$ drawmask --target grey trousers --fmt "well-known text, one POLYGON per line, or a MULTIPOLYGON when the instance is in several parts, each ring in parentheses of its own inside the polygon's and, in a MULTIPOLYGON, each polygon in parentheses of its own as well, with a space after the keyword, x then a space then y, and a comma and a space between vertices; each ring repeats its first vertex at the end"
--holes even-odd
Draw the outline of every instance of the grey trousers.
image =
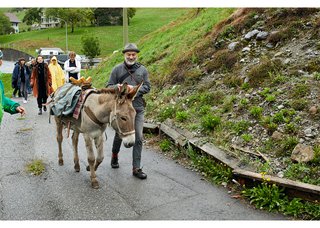
MULTIPOLYGON (((133 168, 141 168, 141 156, 143 141, 143 132, 144 114, 144 110, 137 110, 136 108, 135 127, 135 143, 133 147, 132 154, 132 159, 133 157, 132 164, 133 168)), ((114 138, 113 142, 112 153, 114 153, 118 154, 121 146, 122 140, 116 132, 114 138)))
POLYGON ((20 87, 21 96, 24 97, 24 98, 26 101, 28 97, 27 82, 22 82, 21 80, 20 87))

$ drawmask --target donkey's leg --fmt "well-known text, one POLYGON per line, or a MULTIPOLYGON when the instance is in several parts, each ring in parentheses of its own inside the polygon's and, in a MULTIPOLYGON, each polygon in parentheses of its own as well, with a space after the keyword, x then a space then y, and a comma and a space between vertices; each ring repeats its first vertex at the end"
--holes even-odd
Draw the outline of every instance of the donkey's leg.
POLYGON ((62 146, 63 136, 62 132, 63 128, 63 125, 59 118, 56 117, 55 119, 56 123, 57 134, 56 139, 57 139, 59 152, 58 153, 58 162, 60 166, 62 166, 64 162, 63 161, 62 146))
POLYGON ((74 155, 74 168, 76 172, 79 172, 80 170, 79 160, 78 153, 78 146, 79 134, 81 134, 77 131, 74 131, 72 136, 72 140, 74 155))
POLYGON ((103 135, 100 136, 94 139, 96 148, 97 150, 97 156, 94 168, 95 168, 95 172, 96 171, 99 165, 100 165, 104 158, 103 149, 103 135))
MULTIPOLYGON (((91 179, 91 183, 92 187, 96 189, 99 188, 99 184, 96 178, 96 175, 94 167, 95 157, 94 153, 91 138, 86 134, 84 134, 83 133, 86 146, 87 153, 87 157, 89 165, 90 175, 91 179)), ((88 171, 88 168, 87 169, 88 171)))

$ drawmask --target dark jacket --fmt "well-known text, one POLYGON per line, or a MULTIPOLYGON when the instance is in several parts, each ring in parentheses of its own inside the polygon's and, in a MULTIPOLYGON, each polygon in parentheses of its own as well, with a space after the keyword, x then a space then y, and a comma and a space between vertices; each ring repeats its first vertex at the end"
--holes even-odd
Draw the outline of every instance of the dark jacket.
POLYGON ((138 84, 143 80, 143 84, 133 101, 133 106, 136 108, 140 109, 144 107, 143 96, 145 94, 149 93, 151 89, 151 85, 149 79, 149 75, 147 70, 143 65, 139 64, 140 65, 135 71, 132 75, 133 75, 133 77, 130 75, 125 79, 121 82, 120 80, 123 75, 127 73, 130 68, 126 67, 125 63, 124 62, 114 67, 111 73, 107 86, 112 86, 118 84, 122 84, 126 82, 130 85, 134 86, 138 84))
POLYGON ((22 69, 24 71, 25 81, 28 84, 30 81, 30 72, 29 68, 25 65, 22 67, 18 64, 16 64, 12 74, 12 88, 20 88, 21 80, 21 73, 22 69))

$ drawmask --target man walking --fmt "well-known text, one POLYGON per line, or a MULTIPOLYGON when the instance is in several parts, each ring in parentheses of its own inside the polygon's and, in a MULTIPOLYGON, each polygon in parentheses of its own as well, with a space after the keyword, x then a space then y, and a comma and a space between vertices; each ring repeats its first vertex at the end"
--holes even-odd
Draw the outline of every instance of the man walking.
MULTIPOLYGON (((127 44, 122 52, 124 55, 124 62, 114 67, 111 73, 110 78, 107 84, 107 87, 112 86, 117 86, 117 84, 122 84, 126 82, 130 85, 134 86, 137 85, 143 81, 143 84, 133 101, 133 106, 136 110, 135 125, 135 145, 133 146, 132 157, 133 155, 132 162, 133 169, 132 171, 132 175, 140 179, 146 179, 147 175, 142 171, 141 166, 141 156, 143 140, 143 129, 144 117, 145 103, 142 95, 149 93, 151 88, 147 69, 141 64, 137 62, 138 58, 138 54, 140 51, 134 43, 127 44)), ((113 143, 112 151, 111 168, 119 168, 118 157, 122 141, 116 132, 113 143)))

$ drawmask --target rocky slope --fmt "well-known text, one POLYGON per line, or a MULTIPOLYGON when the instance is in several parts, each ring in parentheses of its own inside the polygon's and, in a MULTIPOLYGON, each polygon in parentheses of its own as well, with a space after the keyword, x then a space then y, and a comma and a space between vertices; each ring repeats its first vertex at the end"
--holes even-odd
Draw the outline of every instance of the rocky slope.
POLYGON ((239 9, 229 18, 215 26, 209 35, 211 40, 210 45, 197 47, 188 55, 175 63, 180 67, 179 73, 172 75, 171 83, 156 91, 158 98, 170 94, 166 100, 161 102, 155 100, 155 94, 149 98, 148 118, 157 121, 162 121, 167 118, 172 119, 176 126, 190 130, 194 135, 203 137, 204 141, 210 141, 241 161, 243 167, 258 172, 265 172, 279 176, 314 184, 320 185, 320 133, 319 89, 320 81, 320 9, 303 9, 239 9), (263 154, 265 159, 260 159, 254 154, 263 154))

